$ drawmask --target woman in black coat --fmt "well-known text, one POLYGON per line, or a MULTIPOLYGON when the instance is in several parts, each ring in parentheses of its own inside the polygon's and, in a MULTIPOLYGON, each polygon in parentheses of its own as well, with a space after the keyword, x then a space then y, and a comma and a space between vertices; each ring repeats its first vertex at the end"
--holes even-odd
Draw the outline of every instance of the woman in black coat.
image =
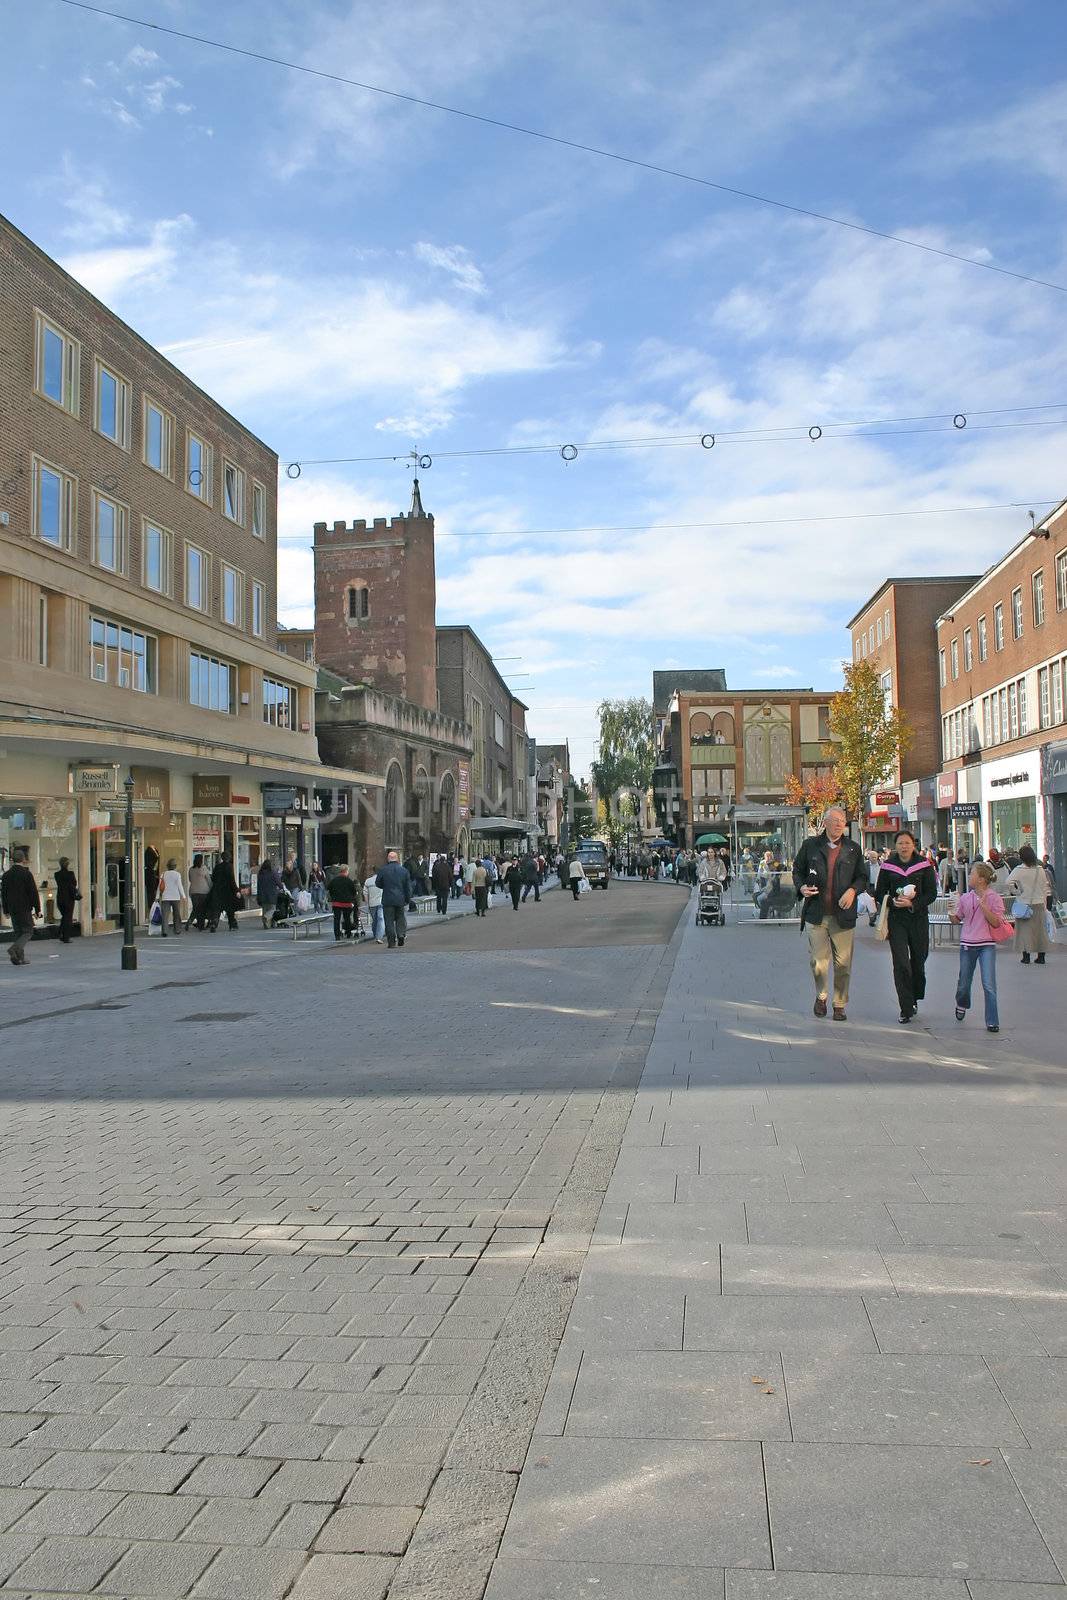
POLYGON ((75 873, 69 868, 69 859, 61 856, 58 870, 54 873, 55 893, 55 903, 60 916, 60 941, 65 943, 70 942, 73 930, 75 906, 81 898, 75 873))
POLYGON ((929 908, 937 897, 939 885, 935 868, 919 851, 914 836, 906 829, 896 836, 894 850, 881 865, 874 892, 880 908, 888 896, 888 940, 892 956, 894 981, 900 1007, 899 1022, 908 1024, 916 1014, 918 1000, 924 999, 926 986, 925 965, 929 950, 929 908))
POLYGON ((209 926, 214 932, 225 913, 230 931, 236 931, 238 926, 236 914, 241 904, 240 894, 229 857, 224 854, 211 871, 211 889, 209 899, 209 926))

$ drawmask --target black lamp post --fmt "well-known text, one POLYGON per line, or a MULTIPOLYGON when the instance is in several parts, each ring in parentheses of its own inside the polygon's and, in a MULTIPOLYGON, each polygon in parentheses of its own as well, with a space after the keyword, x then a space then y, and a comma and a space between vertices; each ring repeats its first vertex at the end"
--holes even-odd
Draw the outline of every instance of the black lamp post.
POLYGON ((133 812, 134 780, 131 772, 127 777, 124 784, 126 798, 125 817, 125 899, 123 911, 124 935, 121 956, 121 967, 123 971, 137 969, 137 953, 134 936, 135 898, 135 887, 133 879, 133 812))

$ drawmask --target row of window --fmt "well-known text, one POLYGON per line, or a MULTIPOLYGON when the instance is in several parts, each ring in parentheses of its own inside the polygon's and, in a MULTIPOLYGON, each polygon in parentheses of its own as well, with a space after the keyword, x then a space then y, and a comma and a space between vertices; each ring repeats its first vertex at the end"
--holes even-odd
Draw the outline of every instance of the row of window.
MULTIPOLYGON (((108 617, 93 614, 90 619, 90 670, 94 681, 147 694, 158 693, 158 641, 153 634, 108 617)), ((188 703, 204 709, 234 715, 237 710, 237 665, 192 649, 189 654, 188 703)), ((262 721, 279 728, 291 729, 297 726, 297 691, 293 686, 266 676, 262 684, 262 721)), ((47 663, 47 597, 41 596, 41 662, 47 663)))
MULTIPOLYGON (((981 738, 974 703, 958 708, 942 717, 942 743, 944 759, 948 760, 1024 737, 1032 729, 1027 681, 1024 676, 1000 686, 981 697, 981 738)), ((1038 729, 1045 730, 1064 723, 1067 704, 1067 655, 1039 667, 1037 675, 1038 729)))
MULTIPOLYGON (((35 457, 33 462, 34 494, 34 534, 43 542, 68 551, 72 549, 76 524, 77 481, 62 469, 35 457)), ((117 575, 130 577, 129 512, 126 506, 100 490, 92 488, 91 559, 99 568, 117 575)), ((170 530, 142 517, 141 564, 140 582, 147 588, 165 597, 173 597, 173 536, 170 530)), ((211 609, 210 555, 189 541, 184 541, 184 602, 191 608, 205 613, 211 609)), ((242 629, 246 626, 244 573, 224 561, 221 565, 221 618, 227 625, 242 629)), ((248 622, 255 637, 264 637, 266 622, 266 591, 264 583, 254 580, 251 585, 251 612, 248 622)))
POLYGON ((880 616, 865 629, 854 641, 854 659, 858 661, 865 658, 890 639, 891 627, 891 617, 890 610, 886 609, 883 616, 880 616))
MULTIPOLYGON (((81 413, 81 348, 79 342, 40 312, 36 312, 36 345, 35 386, 38 393, 77 418, 81 413)), ((96 357, 93 370, 92 420, 95 431, 127 453, 132 445, 133 393, 130 381, 96 357)), ((232 523, 244 527, 250 512, 250 529, 255 538, 266 538, 267 494, 265 485, 253 478, 249 497, 245 469, 224 456, 221 462, 220 512, 232 523)), ((175 476, 177 448, 176 417, 148 395, 143 395, 141 413, 141 457, 145 465, 172 481, 175 476)), ((186 429, 181 474, 185 489, 203 503, 214 507, 214 448, 191 429, 186 429)))
MULTIPOLYGON (((1037 570, 1030 577, 1032 625, 1037 628, 1044 624, 1046 616, 1045 570, 1037 570)), ((1056 604, 1058 611, 1067 610, 1067 548, 1056 555, 1055 562, 1056 604)), ((1024 599, 1022 586, 1012 589, 1010 600, 1011 637, 1018 641, 1024 634, 1024 599)), ((958 679, 961 665, 960 640, 955 638, 951 640, 948 665, 943 648, 939 653, 940 683, 945 686, 950 664, 952 680, 958 679)), ((992 609, 994 651, 1003 650, 1005 641, 1005 619, 1003 603, 997 602, 992 609)), ((986 615, 982 615, 976 621, 978 662, 985 662, 988 654, 988 632, 986 615)), ((968 626, 962 632, 962 665, 965 672, 972 670, 974 655, 974 639, 972 629, 968 626)))

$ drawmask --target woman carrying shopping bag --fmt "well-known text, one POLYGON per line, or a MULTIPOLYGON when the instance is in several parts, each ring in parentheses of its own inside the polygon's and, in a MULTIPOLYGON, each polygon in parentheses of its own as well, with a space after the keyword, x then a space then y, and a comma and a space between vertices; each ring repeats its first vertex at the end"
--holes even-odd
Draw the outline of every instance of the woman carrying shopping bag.
POLYGON ((918 1002, 926 996, 926 963, 929 951, 929 909, 937 897, 938 885, 936 872, 928 860, 919 854, 914 834, 903 829, 896 837, 893 851, 880 867, 874 894, 879 906, 888 901, 884 915, 887 939, 892 954, 893 976, 900 1008, 900 1024, 908 1024, 916 1014, 918 1002))
POLYGON ((1008 878, 1004 894, 1011 902, 1012 915, 1015 919, 1015 950, 1021 953, 1021 964, 1029 965, 1033 954, 1036 958, 1036 965, 1044 965, 1046 953, 1049 947, 1045 912, 1049 888, 1048 876, 1031 846, 1025 845, 1019 850, 1020 862, 1008 878))

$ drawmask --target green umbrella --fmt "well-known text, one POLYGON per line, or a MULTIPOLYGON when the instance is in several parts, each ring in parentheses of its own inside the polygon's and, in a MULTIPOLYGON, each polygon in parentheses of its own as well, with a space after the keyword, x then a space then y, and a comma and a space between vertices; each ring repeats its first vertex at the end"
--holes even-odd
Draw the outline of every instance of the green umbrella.
POLYGON ((712 845, 726 845, 728 842, 726 838, 717 833, 707 833, 696 839, 696 848, 712 845))

